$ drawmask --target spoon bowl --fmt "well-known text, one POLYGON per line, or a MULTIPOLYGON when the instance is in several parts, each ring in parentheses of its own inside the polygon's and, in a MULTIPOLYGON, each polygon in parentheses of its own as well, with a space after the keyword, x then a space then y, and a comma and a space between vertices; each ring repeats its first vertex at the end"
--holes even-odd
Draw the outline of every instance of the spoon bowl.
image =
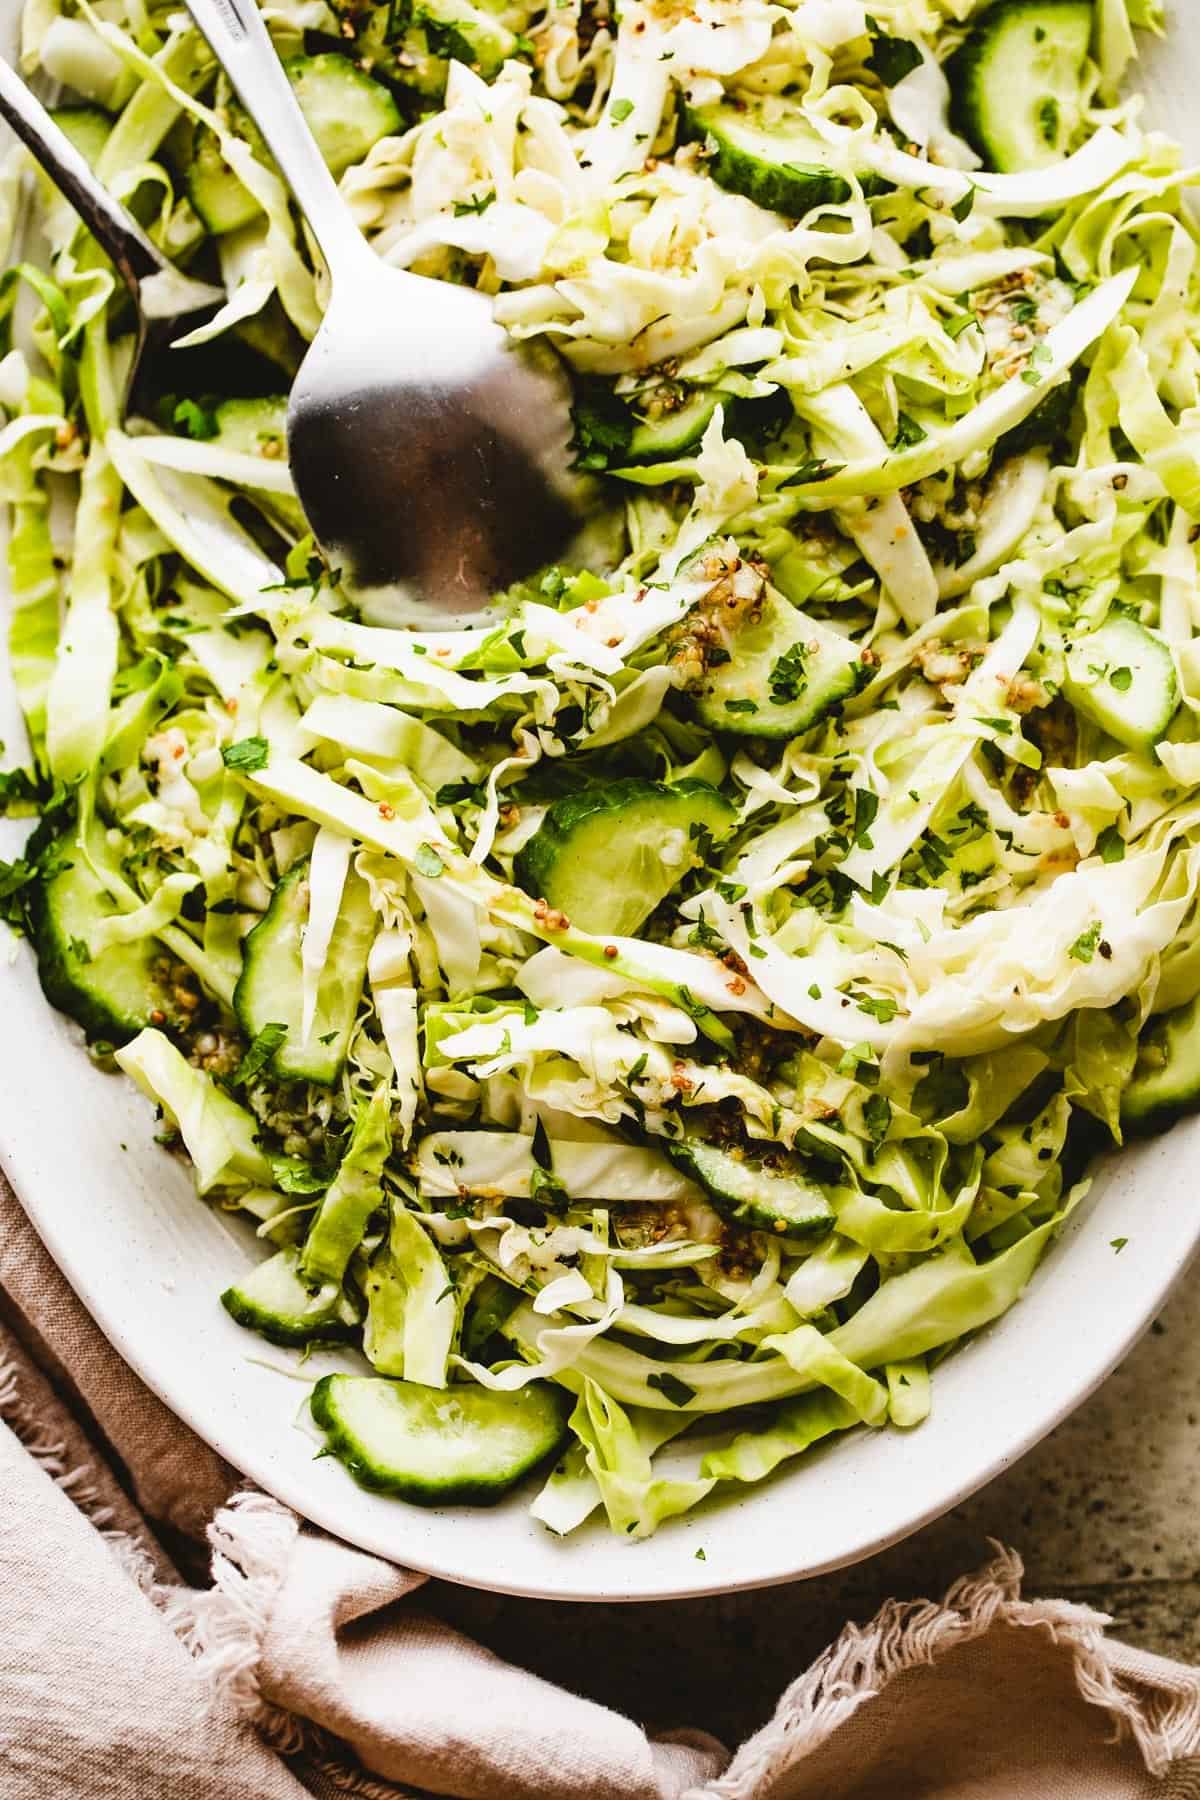
POLYGON ((475 614, 494 592, 554 558, 577 527, 565 379, 554 353, 514 345, 494 319, 485 295, 388 268, 364 246, 352 270, 334 277, 331 303, 292 389, 288 413, 289 460, 296 490, 315 535, 333 566, 341 569, 370 613, 394 621, 435 610, 458 619, 475 614))

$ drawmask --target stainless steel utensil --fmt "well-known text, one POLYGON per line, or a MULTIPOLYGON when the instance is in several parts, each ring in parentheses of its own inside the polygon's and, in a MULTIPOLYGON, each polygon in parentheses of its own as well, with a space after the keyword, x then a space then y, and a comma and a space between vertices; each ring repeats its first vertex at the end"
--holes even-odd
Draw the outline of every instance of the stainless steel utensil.
POLYGON ((137 340, 126 389, 125 410, 136 410, 138 387, 154 355, 209 316, 226 299, 223 289, 186 277, 166 258, 97 177, 80 151, 75 147, 11 66, 0 58, 0 112, 77 213, 108 256, 130 292, 136 309, 137 340))
POLYGON ((292 388, 288 416, 289 461, 299 499, 325 555, 390 617, 475 614, 493 592, 556 556, 577 524, 567 446, 570 432, 565 376, 552 352, 544 363, 513 348, 481 293, 386 267, 358 232, 313 141, 253 0, 187 0, 188 7, 265 140, 302 210, 329 269, 332 291, 328 311, 292 388))

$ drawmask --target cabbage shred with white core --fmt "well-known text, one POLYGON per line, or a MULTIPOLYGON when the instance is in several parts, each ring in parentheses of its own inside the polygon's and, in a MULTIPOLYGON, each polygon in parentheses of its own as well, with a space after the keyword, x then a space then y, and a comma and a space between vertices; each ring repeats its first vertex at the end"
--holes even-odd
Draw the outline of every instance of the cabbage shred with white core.
MULTIPOLYGON (((64 830, 113 903, 85 957, 154 939, 180 1001, 116 1054, 158 1104, 205 1193, 322 1268, 379 1374, 507 1391, 551 1379, 573 1395, 572 1438, 532 1511, 559 1532, 602 1510, 621 1535, 644 1536, 724 1483, 754 1483, 831 1432, 923 1419, 935 1360, 1016 1301, 1105 1141, 1120 1140, 1120 1103, 1147 1020, 1195 994, 1199 836, 1200 291, 1188 169, 1114 87, 1154 6, 1106 4, 1078 131, 1060 163, 996 176, 952 128, 945 66, 979 8, 954 0, 703 0, 690 11, 656 0, 509 0, 451 28, 420 8, 273 5, 266 18, 282 56, 342 50, 394 95, 400 126, 343 170, 340 191, 375 250, 394 266, 481 288, 514 338, 553 345, 575 378, 576 458, 594 481, 595 517, 564 560, 501 597, 482 628, 418 630, 359 615, 354 594, 303 534, 282 448, 285 389, 326 294, 304 233, 195 31, 163 6, 31 1, 22 63, 103 112, 96 169, 171 255, 230 289, 197 365, 167 357, 148 416, 121 416, 131 319, 101 254, 44 185, 33 185, 46 253, 0 285, 0 481, 10 509, 11 666, 30 735, 32 773, 1 777, 7 805, 47 814, 28 856, 0 874, 5 918, 20 927, 64 830), (518 885, 513 864, 556 801, 626 779, 709 782, 731 803, 732 831, 676 853, 677 884, 633 934, 591 933, 518 885), (247 1035, 232 1007, 246 939, 284 873, 308 863, 294 1017, 314 1029, 348 885, 365 884, 376 923, 345 1065, 331 1087, 271 1073, 281 1024, 247 1035), (745 621, 790 606, 845 649, 858 685, 792 738, 747 733, 736 685, 745 621), (718 185, 688 117, 723 101, 800 144, 829 178, 808 214, 789 219, 718 185), (1111 737, 1085 686, 1107 680, 1117 716, 1133 668, 1079 669, 1077 645, 1118 621, 1133 621, 1163 648, 1170 702, 1153 731, 1111 737), (816 1196, 816 1226, 740 1212, 678 1144, 716 1146, 735 1170, 816 1196), (245 222, 216 239, 188 198, 189 167, 205 145, 242 180, 245 222), (78 493, 72 549, 51 525, 50 496, 66 480, 78 493), (730 730, 700 704, 719 670, 730 730), (33 301, 32 330, 13 335, 18 295, 33 301)), ((780 705, 803 692, 808 644, 794 631, 768 673, 780 705)), ((24 153, 13 152, 0 181, 0 229, 11 248, 24 153)))

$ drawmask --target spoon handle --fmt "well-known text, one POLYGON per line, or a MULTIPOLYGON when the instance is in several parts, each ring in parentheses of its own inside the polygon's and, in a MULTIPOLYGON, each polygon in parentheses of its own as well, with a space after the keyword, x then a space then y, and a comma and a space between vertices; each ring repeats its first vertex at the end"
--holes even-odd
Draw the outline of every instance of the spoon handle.
POLYGON ((0 57, 0 113, 23 142, 108 255, 136 301, 141 281, 170 267, 136 223, 93 172, 89 164, 7 61, 0 57))
POLYGON ((288 183, 318 243, 331 275, 362 257, 367 248, 330 175, 292 91, 255 0, 185 0, 192 17, 224 69, 288 183))

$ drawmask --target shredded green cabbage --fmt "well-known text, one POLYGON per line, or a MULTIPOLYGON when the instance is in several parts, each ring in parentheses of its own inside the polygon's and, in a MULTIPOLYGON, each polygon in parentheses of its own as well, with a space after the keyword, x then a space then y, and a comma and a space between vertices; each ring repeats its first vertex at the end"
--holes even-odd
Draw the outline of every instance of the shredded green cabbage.
MULTIPOLYGON (((689 11, 652 0, 496 0, 486 17, 514 51, 491 58, 419 10, 281 0, 266 16, 284 57, 336 43, 395 98, 402 122, 340 173, 340 191, 372 246, 393 265, 484 290, 515 340, 546 339, 572 372, 577 461, 595 478, 595 516, 565 559, 499 597, 481 629, 398 628, 367 615, 303 530, 282 438, 286 391, 326 291, 286 192, 192 27, 158 3, 29 0, 22 62, 91 106, 99 172, 173 258, 226 287, 227 304, 163 365, 143 416, 123 415, 131 317, 98 250, 43 182, 34 191, 47 253, 0 278, 0 495, 10 508, 10 659, 34 766, 2 792, 48 813, 27 859, 0 871, 4 912, 94 996, 146 946, 164 1004, 112 1020, 117 1062, 155 1101, 202 1194, 246 1215, 382 1378, 512 1393, 537 1380, 570 1390, 569 1440, 531 1508, 556 1533, 602 1512, 619 1535, 641 1538, 727 1483, 754 1483, 835 1432, 918 1426, 936 1402, 935 1361, 1015 1303, 1109 1141, 1159 1018, 1200 993, 1200 239, 1185 197, 1200 178, 1117 92, 1156 0, 1101 0, 1075 137, 1049 167, 993 173, 957 129, 946 65, 984 9, 959 0, 709 0, 689 11), (284 1025, 249 1018, 249 940, 283 875, 301 869, 303 909, 283 978, 306 1045, 340 956, 346 894, 368 894, 373 933, 343 1065, 327 1084, 274 1073, 284 1025), (821 177, 805 217, 770 211, 761 167, 720 185, 715 140, 687 122, 720 104, 778 134, 789 175, 821 177), (104 898, 88 936, 55 951, 40 925, 74 859, 104 898), (622 791, 663 809, 650 833, 617 808, 600 851, 578 823, 622 791), (201 160, 246 208, 234 230, 213 231, 201 160), (633 930, 602 927, 646 868, 652 897, 633 930), (585 912, 574 920, 537 883, 564 868, 585 912), (720 830, 677 821, 699 790, 727 821, 720 830), (76 493, 72 544, 52 524, 52 494, 76 493)), ((0 246, 9 257, 23 151, 0 170, 0 246)))

